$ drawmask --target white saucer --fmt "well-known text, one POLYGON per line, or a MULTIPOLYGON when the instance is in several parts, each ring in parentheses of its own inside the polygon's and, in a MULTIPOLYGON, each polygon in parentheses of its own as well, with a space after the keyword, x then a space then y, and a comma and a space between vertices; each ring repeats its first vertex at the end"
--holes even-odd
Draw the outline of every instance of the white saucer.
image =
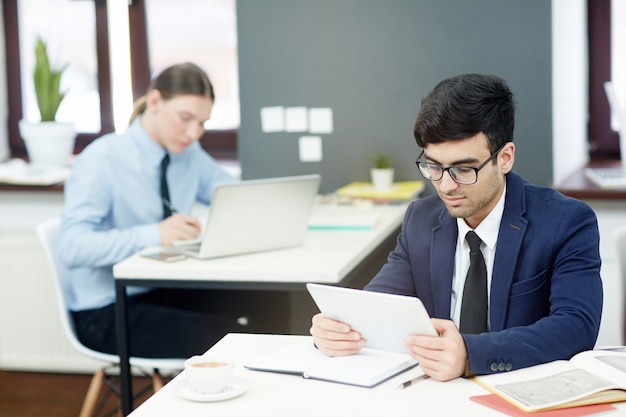
POLYGON ((173 390, 180 396, 191 401, 208 402, 222 401, 236 397, 247 391, 249 384, 245 378, 235 376, 231 384, 226 387, 223 391, 215 393, 203 393, 193 390, 189 384, 187 379, 183 378, 173 381, 173 390))

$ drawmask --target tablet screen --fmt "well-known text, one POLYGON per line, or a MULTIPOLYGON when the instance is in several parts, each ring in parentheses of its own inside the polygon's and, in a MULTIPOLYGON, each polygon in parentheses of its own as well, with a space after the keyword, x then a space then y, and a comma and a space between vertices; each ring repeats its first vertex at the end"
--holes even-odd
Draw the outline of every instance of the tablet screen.
POLYGON ((370 348, 404 353, 408 353, 404 345, 404 341, 409 334, 418 334, 437 335, 429 316, 420 299, 414 297, 382 293, 318 284, 308 283, 307 288, 320 311, 326 316, 344 322, 360 333, 366 341, 366 347, 370 348))

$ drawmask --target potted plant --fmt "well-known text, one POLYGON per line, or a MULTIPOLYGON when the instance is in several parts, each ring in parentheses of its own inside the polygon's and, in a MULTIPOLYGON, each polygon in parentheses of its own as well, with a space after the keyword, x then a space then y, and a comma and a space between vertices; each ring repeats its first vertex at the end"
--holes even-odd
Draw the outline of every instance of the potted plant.
POLYGON ((41 119, 39 123, 32 123, 22 119, 19 123, 20 133, 26 145, 27 152, 31 163, 41 163, 64 166, 68 164, 69 158, 73 152, 76 133, 72 123, 62 123, 56 121, 56 113, 66 94, 60 90, 61 77, 67 65, 52 69, 48 55, 47 46, 42 38, 38 37, 36 41, 35 52, 36 63, 33 78, 36 97, 41 119))
POLYGON ((373 153, 368 158, 371 164, 370 174, 371 174, 372 183, 375 189, 382 190, 387 190, 392 189, 394 177, 394 160, 388 155, 380 153, 373 153))

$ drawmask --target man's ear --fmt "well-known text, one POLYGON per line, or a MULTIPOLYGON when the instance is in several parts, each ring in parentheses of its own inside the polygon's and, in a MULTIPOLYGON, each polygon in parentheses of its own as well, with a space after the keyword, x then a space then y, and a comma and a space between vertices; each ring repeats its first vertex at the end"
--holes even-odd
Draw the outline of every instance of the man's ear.
POLYGON ((507 142, 504 146, 500 153, 499 158, 501 162, 501 170, 503 174, 505 174, 511 171, 513 167, 515 158, 515 146, 513 142, 507 142))

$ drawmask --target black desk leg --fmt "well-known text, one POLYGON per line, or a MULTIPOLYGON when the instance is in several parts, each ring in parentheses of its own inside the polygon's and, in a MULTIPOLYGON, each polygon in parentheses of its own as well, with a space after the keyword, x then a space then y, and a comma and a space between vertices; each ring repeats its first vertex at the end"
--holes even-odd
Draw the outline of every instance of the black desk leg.
POLYGON ((123 416, 130 414, 133 409, 132 384, 129 357, 129 348, 127 322, 127 303, 126 286, 122 283, 116 280, 116 304, 115 308, 116 318, 116 326, 118 353, 120 360, 120 396, 123 416))

